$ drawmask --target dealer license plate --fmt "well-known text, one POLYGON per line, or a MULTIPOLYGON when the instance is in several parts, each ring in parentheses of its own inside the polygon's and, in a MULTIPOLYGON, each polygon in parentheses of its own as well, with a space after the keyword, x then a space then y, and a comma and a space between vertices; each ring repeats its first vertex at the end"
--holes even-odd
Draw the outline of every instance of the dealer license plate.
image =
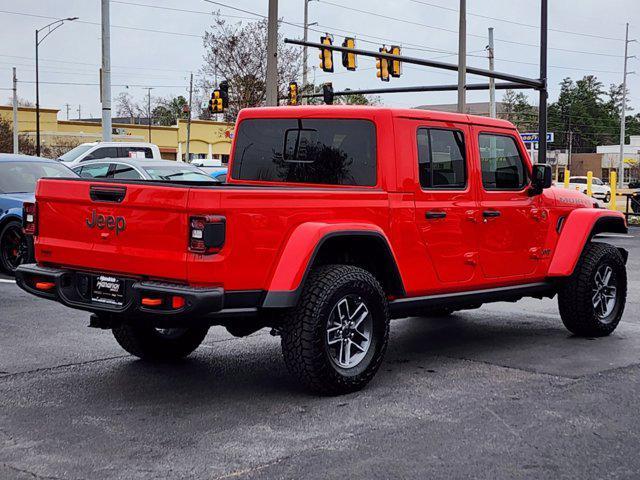
POLYGON ((124 289, 125 285, 123 280, 110 276, 99 275, 93 277, 92 283, 91 300, 95 302, 104 303, 118 306, 122 306, 124 303, 124 289))

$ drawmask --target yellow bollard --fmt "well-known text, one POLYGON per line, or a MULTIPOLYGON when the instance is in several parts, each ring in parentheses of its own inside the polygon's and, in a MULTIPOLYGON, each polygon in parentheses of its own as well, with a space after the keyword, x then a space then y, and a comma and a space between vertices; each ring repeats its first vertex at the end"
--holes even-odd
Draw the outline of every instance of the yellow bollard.
POLYGON ((564 173, 564 188, 568 189, 569 187, 570 177, 570 173, 569 169, 565 168, 564 173))
POLYGON ((592 171, 588 171, 587 174, 587 195, 590 197, 592 197, 592 187, 593 177, 593 173, 592 171))
POLYGON ((611 197, 610 204, 609 206, 611 210, 617 210, 617 196, 616 198, 617 192, 617 172, 613 171, 610 174, 610 181, 611 197))

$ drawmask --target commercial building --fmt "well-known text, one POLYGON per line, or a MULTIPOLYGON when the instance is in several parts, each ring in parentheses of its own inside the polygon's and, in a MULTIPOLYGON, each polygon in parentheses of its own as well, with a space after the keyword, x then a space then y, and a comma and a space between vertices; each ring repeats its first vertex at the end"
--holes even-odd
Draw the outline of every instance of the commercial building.
MULTIPOLYGON (((172 126, 151 125, 150 131, 148 125, 125 123, 113 123, 113 141, 123 141, 150 142, 159 146, 163 158, 174 160, 185 160, 187 129, 187 120, 178 120, 177 124, 172 126)), ((59 110, 40 108, 40 118, 41 141, 44 146, 52 147, 57 152, 68 150, 81 143, 99 141, 103 138, 100 122, 83 120, 58 120, 59 110)), ((230 152, 234 123, 199 120, 191 120, 190 149, 191 158, 207 158, 217 160, 221 163, 226 163, 230 152)), ((18 114, 19 133, 35 140, 36 124, 35 107, 20 107, 18 114)), ((0 117, 12 123, 12 106, 0 106, 0 117)))

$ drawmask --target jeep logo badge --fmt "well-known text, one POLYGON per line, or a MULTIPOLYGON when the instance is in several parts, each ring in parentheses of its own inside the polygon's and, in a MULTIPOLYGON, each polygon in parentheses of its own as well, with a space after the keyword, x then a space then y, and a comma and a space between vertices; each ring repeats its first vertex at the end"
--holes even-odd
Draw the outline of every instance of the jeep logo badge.
POLYGON ((110 230, 115 230, 116 235, 125 230, 126 226, 126 222, 124 217, 120 216, 107 215, 99 214, 93 209, 91 218, 86 218, 86 224, 88 228, 92 228, 97 227, 98 229, 102 229, 106 228, 110 230))

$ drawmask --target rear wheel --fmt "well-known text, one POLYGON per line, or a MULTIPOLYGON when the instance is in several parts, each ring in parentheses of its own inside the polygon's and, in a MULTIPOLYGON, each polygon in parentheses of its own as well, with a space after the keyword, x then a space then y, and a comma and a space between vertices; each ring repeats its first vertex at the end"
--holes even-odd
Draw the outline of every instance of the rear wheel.
POLYGON ((113 328, 112 332, 117 342, 129 353, 143 359, 153 361, 174 361, 185 357, 192 353, 203 341, 208 331, 208 327, 174 328, 163 329, 141 324, 125 324, 113 328))
POLYGON ((10 221, 4 226, 0 232, 0 267, 6 273, 13 275, 18 266, 29 261, 31 257, 30 247, 26 237, 23 232, 21 223, 17 221, 10 221))
POLYGON ((567 329, 578 336, 606 336, 613 332, 617 326, 622 316, 626 301, 627 279, 624 259, 616 247, 602 243, 590 243, 586 247, 573 273, 561 287, 558 294, 559 307, 562 320, 567 329))
POLYGON ((386 297, 379 283, 372 274, 360 268, 348 265, 328 265, 312 270, 297 306, 288 313, 283 323, 281 333, 283 356, 288 369, 308 390, 321 394, 334 395, 348 393, 361 389, 372 379, 380 365, 387 347, 389 328, 389 315, 386 297))

